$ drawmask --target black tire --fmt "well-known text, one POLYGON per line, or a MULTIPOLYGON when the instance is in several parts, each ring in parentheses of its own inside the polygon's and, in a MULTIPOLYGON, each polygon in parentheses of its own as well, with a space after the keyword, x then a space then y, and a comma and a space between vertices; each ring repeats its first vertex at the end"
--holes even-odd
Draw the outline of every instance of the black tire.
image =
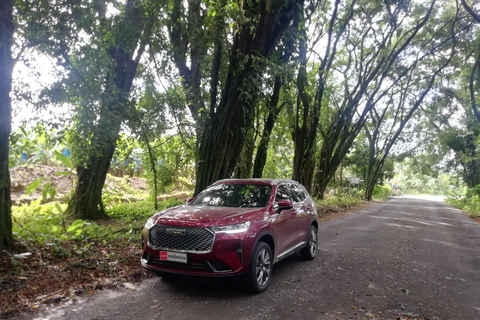
POLYGON ((307 244, 306 247, 300 250, 300 253, 303 259, 308 260, 313 260, 316 256, 317 251, 318 247, 318 232, 316 227, 312 225, 311 225, 309 229, 308 236, 307 244))
POLYGON ((247 276, 246 282, 247 288, 251 291, 255 293, 260 293, 266 290, 271 280, 272 272, 273 261, 273 257, 271 249, 267 244, 263 242, 259 242, 255 248, 253 252, 252 257, 250 263, 250 269, 246 276, 247 276))

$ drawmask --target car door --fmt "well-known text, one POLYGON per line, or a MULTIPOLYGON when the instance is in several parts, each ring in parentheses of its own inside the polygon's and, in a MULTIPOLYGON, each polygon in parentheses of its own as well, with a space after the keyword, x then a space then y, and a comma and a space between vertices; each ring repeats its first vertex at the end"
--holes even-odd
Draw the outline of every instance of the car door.
POLYGON ((308 231, 310 226, 310 222, 314 213, 313 207, 314 203, 310 203, 309 198, 305 189, 300 185, 296 183, 291 183, 291 191, 294 207, 296 213, 297 229, 297 242, 305 241, 307 237, 308 231))
MULTIPOLYGON (((297 241, 298 235, 296 221, 296 213, 295 208, 281 210, 280 213, 275 212, 275 221, 273 225, 275 229, 276 239, 276 257, 280 257, 294 247, 297 241)), ((276 212, 278 208, 278 202, 281 200, 286 200, 293 203, 291 194, 289 184, 285 183, 277 186, 273 208, 276 212)))

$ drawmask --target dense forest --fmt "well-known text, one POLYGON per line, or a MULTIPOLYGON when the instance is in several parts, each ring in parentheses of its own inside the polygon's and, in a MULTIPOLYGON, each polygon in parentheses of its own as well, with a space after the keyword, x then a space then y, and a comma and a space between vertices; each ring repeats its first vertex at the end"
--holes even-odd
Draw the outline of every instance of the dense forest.
MULTIPOLYGON (((473 0, 374 0, 320 1, 298 0, 119 0, 1 0, 0 5, 0 248, 14 249, 10 170, 26 163, 40 163, 64 167, 56 175, 75 176, 74 188, 65 201, 48 210, 77 219, 68 231, 87 230, 85 222, 109 217, 106 198, 111 199, 112 191, 104 187, 108 174, 147 177, 150 205, 159 210, 158 195, 180 188, 195 195, 219 178, 292 178, 302 183, 317 200, 333 193, 349 192, 349 177, 359 177, 362 199, 372 200, 377 185, 389 181, 392 188, 445 193, 466 188, 470 207, 480 202, 480 167, 477 149, 480 132, 480 5, 473 0), (24 113, 50 115, 15 127, 11 124, 24 113), (42 60, 53 64, 51 75, 42 74, 42 60)), ((30 183, 27 194, 41 187, 43 198, 54 198, 58 190, 46 179, 30 183)))

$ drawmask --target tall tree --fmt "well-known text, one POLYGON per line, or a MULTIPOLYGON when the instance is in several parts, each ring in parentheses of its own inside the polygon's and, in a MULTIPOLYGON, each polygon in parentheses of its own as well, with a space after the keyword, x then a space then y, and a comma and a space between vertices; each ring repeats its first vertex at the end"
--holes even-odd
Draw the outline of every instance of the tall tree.
MULTIPOLYGON (((227 74, 225 80, 221 85, 221 97, 218 105, 211 104, 200 140, 196 179, 195 194, 216 180, 228 177, 232 175, 244 146, 247 131, 251 128, 259 91, 262 81, 261 77, 265 59, 270 57, 284 32, 292 21, 298 7, 302 7, 303 1, 297 0, 282 1, 278 0, 268 1, 242 1, 242 18, 237 23, 237 27, 229 53, 230 54, 227 74)), ((219 82, 211 85, 218 86, 219 82)))
POLYGON ((269 94, 263 99, 264 112, 259 114, 264 114, 263 123, 257 126, 256 131, 260 128, 262 128, 253 163, 253 169, 252 178, 260 178, 263 176, 263 172, 266 162, 272 133, 278 117, 284 108, 286 104, 290 103, 287 91, 289 84, 293 82, 295 64, 292 58, 298 50, 298 39, 300 34, 305 27, 303 26, 299 28, 300 22, 303 16, 300 9, 297 14, 295 14, 292 25, 286 30, 280 44, 274 54, 271 60, 274 67, 269 78, 268 89, 269 94))
POLYGON ((379 178, 386 160, 407 124, 433 87, 437 79, 449 64, 456 53, 455 42, 455 25, 458 18, 458 13, 448 13, 431 18, 431 22, 437 25, 437 29, 429 29, 419 35, 412 43, 409 50, 410 62, 400 61, 391 68, 392 73, 402 74, 402 77, 396 77, 389 90, 384 91, 373 103, 374 106, 371 111, 371 122, 366 125, 365 129, 369 143, 369 159, 365 181, 365 200, 372 200, 373 190, 379 178))
POLYGON ((102 190, 119 134, 120 128, 128 116, 128 110, 131 105, 130 92, 141 58, 149 41, 152 30, 157 24, 161 0, 128 0, 121 2, 104 0, 98 1, 86 1, 81 5, 75 0, 63 0, 52 3, 44 0, 32 3, 25 0, 19 10, 24 20, 23 22, 29 32, 24 35, 31 38, 31 42, 41 43, 36 50, 42 50, 57 58, 68 71, 67 75, 50 90, 49 102, 70 103, 75 107, 74 128, 71 135, 74 147, 72 154, 76 163, 78 176, 75 192, 70 201, 67 210, 72 214, 85 219, 94 219, 105 217, 105 211, 102 200, 102 190))
MULTIPOLYGON (((310 191, 312 190, 313 178, 315 166, 315 159, 317 132, 319 124, 321 104, 325 90, 325 82, 328 76, 337 52, 337 44, 352 16, 355 0, 347 4, 343 12, 340 8, 340 1, 335 1, 330 12, 330 6, 326 5, 327 1, 323 5, 312 3, 306 10, 312 9, 312 13, 315 11, 316 5, 322 8, 319 21, 323 21, 322 18, 326 20, 325 23, 315 27, 315 32, 327 35, 324 55, 320 57, 320 63, 318 67, 318 80, 316 90, 311 95, 310 83, 308 77, 307 67, 308 61, 308 51, 309 39, 307 33, 306 23, 311 19, 305 18, 306 12, 302 11, 299 34, 299 60, 300 64, 296 81, 298 93, 296 105, 293 138, 295 149, 293 163, 293 179, 301 183, 310 191), (330 15, 330 19, 323 18, 329 15, 323 11, 327 11, 330 15)), ((318 42, 318 38, 312 43, 318 42)))
POLYGON ((448 64, 450 59, 449 59, 427 79, 419 79, 414 85, 411 72, 405 79, 401 79, 398 92, 389 96, 389 101, 385 102, 394 106, 393 117, 391 118, 386 117, 388 106, 379 112, 375 107, 371 112, 373 130, 371 133, 367 125, 365 128, 369 142, 369 160, 365 182, 365 200, 372 201, 374 187, 377 183, 384 166, 385 162, 397 140, 405 127, 432 88, 438 75, 448 64), (428 81, 426 86, 420 90, 419 94, 415 94, 413 88, 424 81, 428 81), (382 137, 381 133, 381 128, 386 125, 390 127, 382 137))
MULTIPOLYGON (((318 155, 313 194, 319 198, 323 198, 324 191, 365 123, 376 99, 385 91, 391 70, 397 61, 402 60, 404 53, 430 18, 436 1, 433 0, 426 5, 409 2, 358 3, 358 8, 352 3, 353 16, 350 21, 356 21, 345 26, 345 31, 335 38, 332 49, 340 45, 344 54, 338 57, 335 63, 335 71, 327 78, 320 78, 317 94, 320 98, 326 91, 326 81, 335 78, 343 78, 343 82, 334 89, 329 95, 328 100, 319 99, 319 112, 323 109, 322 105, 327 101, 334 106, 326 124, 319 126, 323 142, 318 155)), ((397 82, 404 74, 400 74, 390 81, 397 82)), ((338 18, 341 27, 346 19, 338 18)))
POLYGON ((15 248, 12 232, 11 201, 10 189, 11 185, 9 171, 9 137, 11 129, 11 124, 12 114, 10 93, 12 85, 12 75, 13 67, 12 50, 11 52, 14 31, 13 12, 13 0, 5 0, 0 2, 0 249, 4 248, 11 249, 15 248))
MULTIPOLYGON (((480 102, 480 93, 479 95, 480 87, 480 36, 476 40, 477 44, 474 44, 476 51, 475 49, 473 53, 474 61, 473 65, 469 79, 469 92, 471 107, 478 121, 480 122, 480 113, 478 109, 480 102)), ((474 6, 469 6, 466 0, 461 0, 461 4, 477 25, 477 30, 480 25, 480 13, 476 13, 474 10, 474 6)))
POLYGON ((83 161, 78 161, 77 172, 78 178, 74 194, 69 203, 68 210, 71 214, 88 219, 96 219, 106 215, 102 200, 102 192, 106 177, 119 135, 120 127, 127 117, 129 104, 129 95, 137 70, 138 65, 148 43, 159 8, 155 1, 128 0, 123 8, 122 17, 113 23, 108 23, 106 17, 105 6, 98 10, 99 24, 103 30, 98 34, 109 38, 99 50, 105 50, 109 66, 105 73, 104 84, 104 89, 98 102, 99 108, 96 121, 88 121, 86 126, 82 123, 85 109, 79 109, 79 114, 76 138, 79 145, 83 147, 94 146, 90 148, 81 150, 83 161))
POLYGON ((449 10, 456 10, 457 20, 452 31, 454 36, 455 46, 457 53, 452 58, 447 72, 442 76, 437 93, 427 106, 421 108, 426 115, 428 122, 426 126, 436 133, 438 143, 437 146, 454 154, 449 161, 449 170, 458 170, 459 174, 467 185, 472 188, 480 183, 480 157, 478 149, 477 138, 480 133, 479 116, 475 104, 475 96, 478 91, 478 84, 472 83, 477 77, 477 72, 480 38, 478 37, 480 25, 476 19, 473 9, 464 1, 456 1, 456 8, 450 5, 449 10))

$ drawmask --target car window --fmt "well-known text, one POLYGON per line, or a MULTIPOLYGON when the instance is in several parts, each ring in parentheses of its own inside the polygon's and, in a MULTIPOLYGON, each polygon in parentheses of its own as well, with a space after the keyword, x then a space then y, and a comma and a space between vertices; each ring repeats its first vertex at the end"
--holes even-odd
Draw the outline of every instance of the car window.
POLYGON ((275 202, 277 203, 281 200, 285 200, 292 201, 290 190, 286 184, 282 184, 277 187, 275 198, 275 202))
POLYGON ((298 203, 304 201, 306 198, 306 193, 304 189, 298 185, 296 184, 291 184, 291 190, 293 201, 294 203, 298 203))
POLYGON ((237 184, 222 184, 218 185, 214 185, 208 188, 201 193, 199 195, 194 201, 189 204, 193 205, 217 206, 230 207, 263 207, 267 206, 271 192, 271 186, 267 185, 237 184))

